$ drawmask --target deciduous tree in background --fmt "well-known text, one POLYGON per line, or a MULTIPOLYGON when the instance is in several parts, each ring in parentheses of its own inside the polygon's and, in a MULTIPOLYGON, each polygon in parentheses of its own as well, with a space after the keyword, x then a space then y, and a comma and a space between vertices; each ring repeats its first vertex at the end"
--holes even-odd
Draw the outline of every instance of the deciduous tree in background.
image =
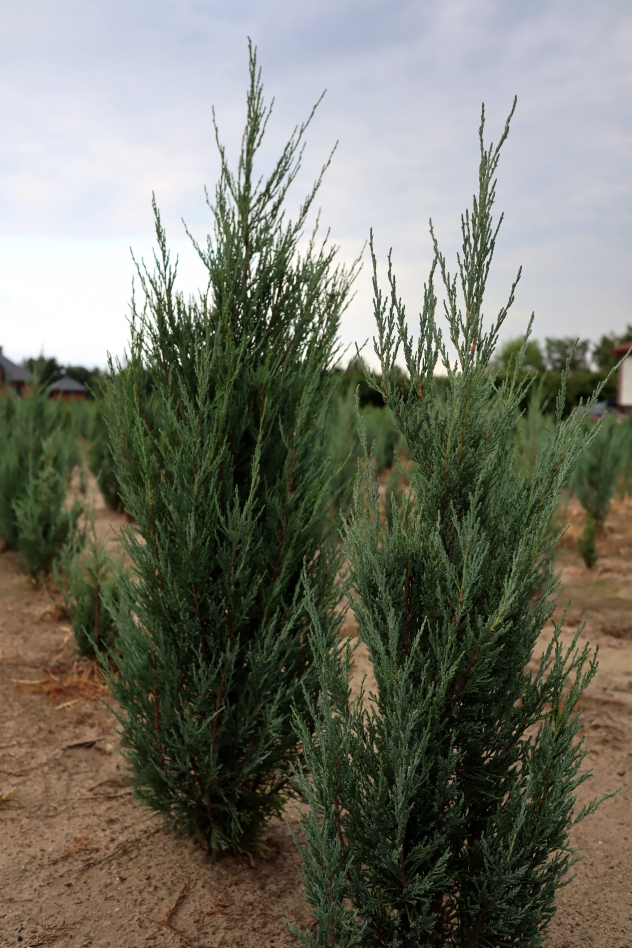
MULTIPOLYGON (((518 337, 509 340, 503 344, 498 353, 495 360, 500 367, 508 371, 513 371, 515 360, 518 355, 523 349, 524 345, 524 341, 522 337, 518 337)), ((535 340, 529 340, 524 350, 522 363, 523 369, 544 373, 546 368, 539 343, 535 340)))
POLYGON ((567 365, 571 372, 586 370, 588 366, 588 352, 590 345, 590 340, 580 340, 574 337, 554 338, 547 337, 545 341, 546 363, 553 372, 565 372, 567 365))
POLYGON ((612 333, 602 335, 601 339, 593 348, 593 359, 598 368, 602 372, 609 372, 618 364, 618 360, 613 351, 614 348, 627 342, 632 342, 632 325, 628 324, 622 334, 612 333))

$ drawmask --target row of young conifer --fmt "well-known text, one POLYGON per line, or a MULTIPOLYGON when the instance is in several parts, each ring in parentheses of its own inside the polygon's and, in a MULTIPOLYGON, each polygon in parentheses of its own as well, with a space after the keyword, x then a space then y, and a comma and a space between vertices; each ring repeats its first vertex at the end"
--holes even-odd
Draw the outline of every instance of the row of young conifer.
MULTIPOLYGON (((93 642, 113 646, 117 630, 103 599, 118 596, 116 572, 95 530, 94 515, 80 527, 78 518, 82 507, 76 500, 70 508, 65 501, 70 474, 79 462, 79 493, 86 496, 85 472, 81 455, 85 456, 109 508, 121 511, 122 502, 100 402, 62 406, 47 399, 45 389, 27 400, 5 399, 0 405, 0 443, 2 447, 0 466, 0 518, 4 524, 4 545, 20 548, 22 564, 36 581, 51 570, 71 619, 80 654, 93 654, 93 642)), ((357 415, 354 390, 348 384, 348 377, 357 374, 357 362, 338 382, 340 389, 328 431, 328 445, 336 466, 331 512, 349 512, 349 488, 363 454, 359 425, 364 429, 367 443, 372 445, 371 467, 383 479, 387 501, 384 514, 391 525, 393 500, 399 508, 403 499, 401 473, 395 457, 407 463, 405 445, 389 408, 374 407, 370 402, 357 415)), ((597 559, 597 536, 603 529, 614 491, 625 495, 631 488, 632 424, 611 418, 605 422, 572 476, 570 486, 586 510, 585 527, 577 545, 589 568, 597 559)), ((554 423, 543 407, 541 383, 532 394, 528 410, 518 422, 516 447, 520 464, 529 472, 554 423)))
MULTIPOLYGON (((67 534, 74 535, 65 512, 64 497, 71 475, 78 470, 80 495, 86 495, 85 466, 92 472, 107 506, 114 511, 124 510, 100 398, 100 383, 94 401, 62 405, 47 398, 46 387, 38 386, 30 400, 7 398, 0 402, 0 534, 6 547, 21 548, 24 565, 34 578, 49 571, 55 559, 63 558, 63 572, 74 560, 66 547, 61 555, 58 550, 67 534), (30 524, 40 523, 38 530, 27 529, 25 512, 21 514, 22 530, 18 528, 17 510, 24 507, 27 495, 30 524), (53 484, 56 500, 51 507, 50 495, 53 484), (47 490, 40 489, 41 478, 49 485, 47 490), (51 479, 50 468, 60 477, 51 479)), ((372 446, 371 466, 378 473, 390 472, 385 481, 386 494, 401 503, 401 477, 395 459, 408 463, 405 442, 395 423, 392 409, 384 407, 381 389, 373 394, 363 378, 359 414, 356 408, 356 388, 360 367, 356 358, 344 374, 334 371, 337 394, 328 427, 327 442, 336 470, 332 506, 333 515, 342 507, 348 509, 350 485, 364 456, 359 427, 365 428, 367 443, 372 446)), ((595 535, 603 529, 613 495, 626 496, 632 489, 632 417, 622 422, 611 414, 604 422, 571 479, 566 496, 576 495, 586 512, 586 526, 579 544, 589 566, 596 561, 595 535)), ((542 378, 537 379, 516 429, 516 452, 524 470, 530 471, 555 422, 542 378)), ((439 376, 439 393, 442 397, 447 378, 439 376)), ((594 423, 586 419, 587 430, 594 423)))
POLYGON ((354 430, 350 404, 337 394, 338 331, 359 268, 340 265, 335 247, 306 228, 324 170, 291 221, 285 210, 288 191, 298 174, 308 121, 295 130, 268 177, 258 177, 254 163, 269 119, 255 53, 251 50, 246 126, 235 173, 218 138, 221 172, 211 207, 213 231, 205 244, 194 243, 209 280, 196 299, 177 291, 177 270, 154 202, 157 247, 153 267, 138 267, 144 306, 132 309, 129 347, 123 363, 112 360, 99 410, 107 425, 113 484, 132 521, 121 537, 132 571, 118 571, 117 593, 102 596, 116 629, 116 644, 108 649, 85 622, 86 640, 96 649, 117 708, 122 749, 136 798, 216 853, 258 847, 265 824, 296 794, 308 803, 302 817, 301 874, 318 925, 296 934, 300 944, 339 947, 543 945, 557 894, 576 857, 568 842, 571 828, 598 805, 575 809, 576 789, 586 778, 578 701, 596 671, 596 655, 563 638, 562 622, 534 666, 535 642, 555 611, 558 588, 551 563, 558 536, 551 527, 562 492, 599 432, 580 411, 566 413, 563 382, 547 437, 527 438, 520 410, 532 381, 521 372, 524 349, 503 379, 490 370, 498 335, 515 293, 488 327, 483 326, 484 292, 498 232, 492 221, 496 170, 511 116, 497 145, 485 145, 481 121, 478 193, 462 220, 463 248, 451 275, 431 227, 434 254, 416 337, 409 326, 389 258, 387 292, 382 291, 371 240, 378 374, 364 376, 386 405, 390 435, 371 449, 371 412, 360 421, 360 444, 342 464, 330 432, 337 412, 339 439, 354 430), (340 636, 346 597, 375 670, 376 694, 351 698, 351 648, 340 636), (378 469, 393 457, 396 473, 385 490, 378 469), (447 337, 439 330, 437 287, 441 287, 447 337), (351 465, 358 470, 352 498, 347 493, 351 465), (436 368, 448 374, 439 386, 436 368))
MULTIPOLYGON (((99 645, 112 645, 115 637, 114 624, 101 593, 116 598, 116 582, 113 565, 105 551, 103 540, 97 537, 93 511, 86 512, 85 439, 93 434, 94 406, 87 404, 65 405, 49 398, 46 389, 37 385, 27 397, 9 396, 0 400, 0 537, 3 547, 18 550, 19 563, 34 584, 45 581, 52 573, 62 596, 62 604, 71 619, 78 651, 83 654, 94 654, 93 638, 99 645), (75 490, 69 485, 78 472, 78 483, 75 490)), ((88 453, 92 465, 94 461, 91 447, 88 453)))
MULTIPOLYGON (((20 565, 37 586, 52 574, 73 627, 79 653, 92 655, 95 646, 114 645, 116 630, 105 601, 118 596, 117 566, 106 553, 103 539, 97 536, 94 511, 88 509, 86 467, 92 472, 107 507, 114 511, 124 510, 103 414, 100 383, 96 389, 94 401, 63 403, 50 399, 47 385, 38 377, 27 398, 9 395, 0 401, 0 541, 2 548, 18 550, 20 565)), ((352 391, 338 399, 327 433, 335 457, 345 459, 338 472, 332 502, 343 505, 361 448, 357 428, 352 391)), ((374 460, 380 470, 391 466, 400 440, 389 412, 368 405, 362 415, 375 439, 374 460)))
POLYGON ((500 146, 485 146, 481 122, 478 195, 462 222, 463 244, 456 278, 450 274, 431 229, 436 256, 426 285, 417 340, 411 333, 389 261, 389 292, 382 294, 373 257, 378 376, 365 375, 390 409, 410 462, 398 472, 406 486, 383 516, 382 494, 372 463, 365 463, 342 521, 332 514, 332 498, 341 485, 327 432, 334 404, 339 321, 350 299, 356 268, 342 267, 329 241, 303 235, 322 175, 291 221, 284 210, 288 190, 298 173, 306 123, 296 130, 268 177, 258 178, 254 163, 268 119, 255 54, 251 53, 247 121, 235 173, 218 139, 222 170, 211 207, 214 230, 204 245, 193 243, 208 273, 207 287, 193 300, 181 295, 157 207, 155 266, 138 268, 145 305, 133 310, 126 364, 111 363, 104 404, 121 497, 136 526, 122 537, 134 573, 120 585, 120 601, 112 610, 118 631, 116 671, 103 654, 103 668, 117 705, 123 751, 136 797, 184 832, 196 834, 212 852, 257 847, 264 824, 296 792, 307 801, 301 850, 304 891, 317 919, 316 932, 296 932, 301 944, 325 946, 542 944, 557 893, 575 858, 568 844, 571 827, 598 804, 574 812, 575 791, 585 778, 577 701, 597 670, 590 649, 565 646, 559 624, 535 671, 529 669, 537 638, 555 610, 551 523, 562 491, 595 434, 578 411, 565 416, 563 386, 556 405, 557 422, 526 472, 517 461, 515 446, 521 403, 531 383, 519 380, 523 352, 504 380, 488 370, 513 293, 490 328, 483 327, 483 295, 497 235, 491 219, 500 146), (346 593, 373 664, 378 690, 369 703, 350 697, 350 650, 339 637, 346 593), (448 340, 438 330, 435 279, 442 285, 448 340), (435 381, 438 364, 448 375, 441 394, 435 381))

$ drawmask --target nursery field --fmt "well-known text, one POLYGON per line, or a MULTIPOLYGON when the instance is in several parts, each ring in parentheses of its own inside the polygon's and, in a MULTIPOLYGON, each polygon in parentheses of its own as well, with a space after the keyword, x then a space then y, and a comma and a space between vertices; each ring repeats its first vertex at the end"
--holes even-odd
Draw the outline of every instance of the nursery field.
MULTIPOLYGON (((59 616, 53 588, 33 588, 17 566, 16 553, 6 552, 0 555, 0 937, 2 945, 134 948, 153 945, 222 948, 279 948, 296 943, 284 919, 305 927, 311 922, 296 871, 297 854, 286 824, 272 822, 265 836, 266 856, 228 856, 211 863, 192 841, 175 838, 157 817, 150 817, 133 801, 117 748, 115 720, 103 703, 105 693, 89 662, 76 662, 69 624, 59 616)), ((584 511, 572 501, 566 513, 571 526, 557 560, 565 590, 561 602, 573 598, 568 614, 569 637, 587 611, 591 611, 585 635, 600 647, 600 669, 585 698, 584 729, 594 778, 580 788, 580 800, 621 787, 620 792, 575 830, 574 842, 584 852, 573 882, 558 894, 558 912, 550 930, 552 948, 632 946, 632 618, 632 501, 615 501, 599 544, 599 563, 589 572, 575 551, 584 511)), ((97 505, 97 530, 111 545, 125 518, 97 505)), ((356 679, 371 672, 367 658, 359 651, 355 665, 356 679)), ((287 807, 287 820, 297 828, 294 809, 287 807)), ((353 636, 352 623, 344 631, 353 636)))

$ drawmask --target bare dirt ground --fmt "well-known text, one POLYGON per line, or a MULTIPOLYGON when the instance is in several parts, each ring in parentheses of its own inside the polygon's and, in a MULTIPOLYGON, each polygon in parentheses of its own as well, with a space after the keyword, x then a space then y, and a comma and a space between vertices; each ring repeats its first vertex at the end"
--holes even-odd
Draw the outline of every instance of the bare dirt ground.
MULTIPOLYGON (((75 662, 71 630, 56 608, 52 590, 34 589, 18 568, 14 553, 0 555, 0 945, 138 948, 181 945, 201 948, 279 948, 296 944, 283 918, 305 927, 311 921, 296 871, 297 855, 286 825, 281 821, 271 824, 265 841, 269 848, 268 858, 227 857, 211 863, 191 841, 179 839, 135 803, 125 779, 112 715, 102 703, 103 691, 88 664, 75 662)), ((567 600, 570 595, 569 638, 588 609, 591 614, 584 637, 600 645, 600 669, 585 702, 584 727, 594 777, 580 789, 580 802, 620 786, 621 791, 574 831, 573 842, 583 853, 574 881, 560 893, 550 941, 552 948, 632 948, 632 610, 632 501, 616 502, 599 545, 600 559, 592 572, 585 569, 574 548, 582 521, 581 509, 569 506, 570 532, 558 559, 567 600)), ((101 509, 96 512, 101 534, 124 522, 101 509)), ((365 655, 357 653, 356 675, 371 672, 365 655)), ((289 807, 287 816, 296 828, 296 815, 289 807)))

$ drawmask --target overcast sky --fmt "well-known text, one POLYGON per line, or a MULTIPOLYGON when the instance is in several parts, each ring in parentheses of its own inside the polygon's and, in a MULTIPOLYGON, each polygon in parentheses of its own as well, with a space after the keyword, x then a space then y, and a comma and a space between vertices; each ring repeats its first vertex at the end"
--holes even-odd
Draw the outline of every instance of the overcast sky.
MULTIPOLYGON (((306 190, 336 140, 340 143, 317 202, 344 261, 354 260, 373 226, 381 261, 391 246, 399 285, 414 321, 430 259, 428 218, 432 216, 442 248, 452 257, 458 244, 460 212, 469 204, 477 176, 477 133, 481 102, 486 101, 488 137, 497 140, 515 93, 519 104, 500 164, 497 207, 505 213, 486 309, 493 316, 520 262, 525 272, 505 337, 518 335, 535 309, 535 335, 598 337, 632 322, 632 11, 630 0, 526 0, 309 0, 0 0, 0 345, 16 362, 41 350, 63 362, 104 365, 107 351, 122 353, 127 337, 126 318, 133 268, 129 247, 140 257, 152 251, 151 191, 155 191, 173 247, 181 256, 182 289, 190 292, 204 281, 200 267, 187 245, 181 218, 203 240, 211 222, 202 188, 213 189, 218 169, 211 122, 212 104, 230 156, 236 155, 244 119, 248 35, 258 47, 266 93, 277 100, 262 161, 269 162, 324 89, 328 91, 311 128, 296 199, 306 190)), ((373 334, 369 271, 366 265, 343 325, 343 340, 361 342, 373 334)))

